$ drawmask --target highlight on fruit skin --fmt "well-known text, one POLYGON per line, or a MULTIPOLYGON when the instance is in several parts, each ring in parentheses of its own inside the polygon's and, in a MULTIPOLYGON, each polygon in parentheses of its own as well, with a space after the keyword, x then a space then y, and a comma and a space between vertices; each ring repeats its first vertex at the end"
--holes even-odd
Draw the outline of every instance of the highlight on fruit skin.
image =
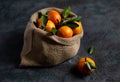
POLYGON ((96 68, 96 65, 94 60, 88 57, 82 57, 84 58, 80 58, 77 63, 77 68, 79 72, 86 75, 90 74, 94 72, 96 68))
POLYGON ((57 36, 65 38, 71 38, 73 36, 73 32, 71 28, 68 26, 62 26, 58 29, 57 34, 57 36))
POLYGON ((61 17, 60 13, 56 10, 52 9, 54 10, 50 10, 48 13, 48 19, 54 22, 55 25, 58 25, 61 21, 62 18, 61 17))

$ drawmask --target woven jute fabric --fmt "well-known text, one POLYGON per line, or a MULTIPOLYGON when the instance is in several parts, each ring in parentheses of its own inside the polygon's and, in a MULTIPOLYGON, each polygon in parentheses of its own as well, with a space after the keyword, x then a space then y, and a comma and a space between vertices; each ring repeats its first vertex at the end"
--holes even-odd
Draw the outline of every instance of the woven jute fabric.
MULTIPOLYGON (((52 9, 56 9, 61 12, 64 10, 62 9, 52 7, 50 8, 45 8, 40 10, 36 12, 31 16, 30 20, 27 25, 26 28, 24 35, 24 43, 23 48, 21 52, 21 61, 20 66, 38 66, 42 67, 49 66, 53 66, 61 63, 69 59, 70 59, 76 55, 80 47, 80 41, 83 35, 83 30, 81 34, 76 35, 71 38, 64 38, 54 35, 51 34, 46 31, 43 30, 36 27, 33 22, 37 20, 38 16, 38 13, 39 11, 43 13, 44 14, 48 11, 52 9)), ((75 14, 71 12, 71 14, 72 14, 76 16, 75 14)))

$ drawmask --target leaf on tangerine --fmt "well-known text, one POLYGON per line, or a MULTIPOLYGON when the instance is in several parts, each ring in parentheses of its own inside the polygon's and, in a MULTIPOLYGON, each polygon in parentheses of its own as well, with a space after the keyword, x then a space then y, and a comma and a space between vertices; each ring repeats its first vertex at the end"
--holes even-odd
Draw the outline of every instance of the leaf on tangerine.
POLYGON ((56 28, 52 28, 52 34, 55 35, 57 31, 57 29, 56 28))
POLYGON ((44 30, 46 25, 46 24, 48 20, 48 19, 46 15, 43 15, 41 16, 42 20, 42 26, 44 30))
POLYGON ((81 16, 77 16, 73 17, 67 20, 63 20, 62 23, 63 24, 70 22, 77 21, 81 21, 82 16, 81 18, 81 16))
POLYGON ((89 63, 87 61, 86 64, 89 70, 91 71, 92 69, 89 63))
POLYGON ((73 22, 69 22, 69 23, 64 24, 72 28, 75 28, 79 26, 77 23, 73 22))
POLYGON ((71 11, 71 9, 69 5, 67 8, 65 8, 62 14, 63 18, 67 18, 69 15, 71 11))
POLYGON ((87 62, 90 64, 91 68, 96 69, 96 66, 94 65, 90 62, 87 62))

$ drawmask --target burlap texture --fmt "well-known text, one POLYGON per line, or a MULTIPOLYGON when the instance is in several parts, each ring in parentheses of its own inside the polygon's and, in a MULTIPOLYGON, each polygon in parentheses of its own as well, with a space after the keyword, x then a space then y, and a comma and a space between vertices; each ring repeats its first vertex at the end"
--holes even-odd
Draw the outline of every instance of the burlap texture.
MULTIPOLYGON (((36 27, 33 23, 34 20, 35 22, 38 17, 38 12, 39 11, 35 12, 31 17, 30 20, 27 25, 26 28, 24 35, 24 43, 23 48, 21 54, 21 61, 20 66, 38 66, 42 67, 47 66, 51 66, 59 64, 75 56, 77 53, 79 49, 80 45, 80 41, 83 35, 83 31, 81 34, 76 35, 71 38, 65 38, 59 37, 55 35, 52 35, 45 31, 36 27)), ((40 11, 44 14, 45 13, 51 9, 56 9, 60 11, 60 12, 64 10, 61 9, 52 7, 51 8, 47 8, 40 10, 38 10, 40 11)), ((71 12, 71 14, 75 15, 75 14, 71 12)))

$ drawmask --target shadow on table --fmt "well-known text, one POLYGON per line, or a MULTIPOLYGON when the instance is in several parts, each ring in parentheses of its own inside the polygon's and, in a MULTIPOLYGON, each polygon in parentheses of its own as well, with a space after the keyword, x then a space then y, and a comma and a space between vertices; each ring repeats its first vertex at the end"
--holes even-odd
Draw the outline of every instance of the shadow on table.
POLYGON ((23 43, 23 37, 24 33, 23 32, 25 31, 20 32, 22 31, 16 31, 15 29, 15 31, 4 33, 0 35, 1 40, 0 41, 0 54, 1 52, 0 57, 0 63, 5 66, 10 66, 11 65, 17 67, 18 67, 20 60, 20 54, 22 49, 23 43))
POLYGON ((83 79, 88 75, 84 75, 80 73, 76 67, 75 65, 74 67, 72 67, 70 71, 73 76, 77 78, 83 79))

